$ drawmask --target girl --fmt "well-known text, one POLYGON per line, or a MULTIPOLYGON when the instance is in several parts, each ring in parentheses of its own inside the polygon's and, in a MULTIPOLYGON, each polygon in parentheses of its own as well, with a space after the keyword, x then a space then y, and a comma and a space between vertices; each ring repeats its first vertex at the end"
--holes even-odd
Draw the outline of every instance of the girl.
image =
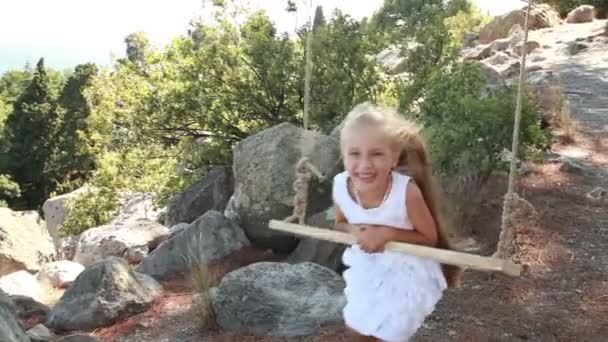
POLYGON ((396 342, 407 341, 422 324, 426 316, 431 313, 447 287, 456 282, 458 272, 454 269, 442 271, 440 264, 434 261, 396 252, 382 251, 388 241, 397 241, 446 248, 446 240, 441 228, 437 197, 434 191, 429 160, 423 143, 413 124, 393 111, 368 104, 357 105, 346 117, 340 136, 340 146, 346 171, 335 176, 333 184, 333 196, 336 208, 336 229, 355 234, 359 243, 352 246, 343 253, 343 262, 349 268, 343 273, 346 283, 345 294, 347 302, 343 312, 346 325, 357 334, 360 341, 385 341, 396 342), (407 175, 396 172, 398 168, 407 168, 407 175))

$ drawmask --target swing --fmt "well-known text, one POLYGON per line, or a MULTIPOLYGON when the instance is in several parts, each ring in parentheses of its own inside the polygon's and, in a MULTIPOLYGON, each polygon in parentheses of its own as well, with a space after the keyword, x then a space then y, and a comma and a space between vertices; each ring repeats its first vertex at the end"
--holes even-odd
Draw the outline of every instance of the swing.
MULTIPOLYGON (((521 198, 514 192, 514 187, 516 172, 516 157, 519 141, 519 134, 522 106, 522 92, 527 54, 523 53, 521 58, 516 107, 512 143, 512 156, 510 164, 507 193, 504 197, 501 221, 501 230, 496 251, 490 258, 473 254, 400 242, 390 242, 386 244, 385 249, 391 251, 406 253, 416 256, 431 259, 441 263, 466 268, 470 268, 482 271, 499 272, 514 277, 521 276, 522 266, 509 260, 509 252, 513 239, 513 223, 510 219, 516 202, 521 198)), ((322 229, 304 224, 306 212, 308 184, 313 177, 317 177, 322 182, 326 178, 310 162, 308 158, 304 157, 298 163, 296 169, 296 180, 293 187, 296 192, 294 199, 294 214, 283 220, 270 220, 268 225, 270 229, 289 234, 350 245, 357 244, 356 237, 352 234, 326 229, 322 229), (293 223, 296 219, 299 223, 293 223)), ((304 105, 304 129, 308 129, 308 116, 310 96, 310 51, 312 35, 312 30, 309 30, 306 43, 307 51, 306 75, 304 105)), ((524 38, 523 45, 527 46, 529 27, 528 21, 532 0, 528 0, 524 26, 524 38)))

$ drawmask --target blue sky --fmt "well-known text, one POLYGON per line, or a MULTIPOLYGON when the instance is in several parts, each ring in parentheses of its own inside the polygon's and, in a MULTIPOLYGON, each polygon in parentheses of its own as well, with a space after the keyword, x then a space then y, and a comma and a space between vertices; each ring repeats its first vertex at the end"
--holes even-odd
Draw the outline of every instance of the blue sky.
MULTIPOLYGON (((21 69, 27 61, 33 64, 43 55, 48 66, 60 69, 69 68, 77 64, 90 61, 106 65, 110 63, 112 55, 119 57, 124 54, 124 37, 130 33, 140 30, 145 31, 154 44, 166 44, 171 38, 185 33, 190 20, 202 14, 202 0, 96 0, 4 0, 0 9, 0 73, 12 68, 21 69)), ((285 12, 286 0, 244 0, 252 8, 264 8, 281 31, 292 31, 298 20, 300 26, 306 19, 309 0, 299 0, 302 9, 298 14, 298 18, 285 12)), ((322 4, 327 14, 337 7, 357 18, 371 15, 381 4, 383 0, 312 0, 313 8, 318 4, 322 4)), ((474 0, 483 10, 493 15, 499 14, 524 4, 518 0, 474 0)))

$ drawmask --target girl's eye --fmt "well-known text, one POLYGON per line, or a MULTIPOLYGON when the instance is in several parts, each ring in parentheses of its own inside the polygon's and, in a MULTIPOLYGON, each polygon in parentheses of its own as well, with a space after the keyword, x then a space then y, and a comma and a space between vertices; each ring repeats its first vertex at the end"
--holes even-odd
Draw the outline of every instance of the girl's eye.
POLYGON ((359 156, 360 153, 358 152, 353 151, 348 153, 350 154, 348 155, 353 156, 359 156))

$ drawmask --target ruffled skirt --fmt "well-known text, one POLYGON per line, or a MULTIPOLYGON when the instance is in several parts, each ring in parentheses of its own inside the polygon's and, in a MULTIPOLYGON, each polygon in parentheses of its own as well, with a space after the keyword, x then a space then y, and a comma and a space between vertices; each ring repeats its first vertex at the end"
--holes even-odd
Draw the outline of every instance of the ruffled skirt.
POLYGON ((388 342, 401 342, 406 341, 413 336, 428 315, 432 312, 447 286, 440 264, 432 260, 417 257, 402 253, 388 251, 370 254, 361 250, 357 244, 346 250, 343 255, 343 263, 349 267, 343 274, 346 283, 345 294, 347 303, 343 310, 344 318, 346 325, 363 335, 372 336, 388 342))

